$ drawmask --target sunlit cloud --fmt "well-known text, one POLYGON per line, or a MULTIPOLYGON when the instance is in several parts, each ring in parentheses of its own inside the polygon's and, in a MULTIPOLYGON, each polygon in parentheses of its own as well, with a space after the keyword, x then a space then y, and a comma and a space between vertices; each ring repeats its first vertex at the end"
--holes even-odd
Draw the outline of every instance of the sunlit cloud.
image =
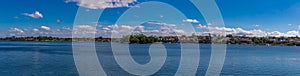
POLYGON ((12 28, 8 31, 10 32, 23 33, 25 32, 21 29, 17 28, 12 28))
POLYGON ((199 23, 199 21, 195 19, 185 19, 187 20, 183 20, 183 22, 194 23, 199 23))
POLYGON ((40 28, 44 30, 51 30, 51 28, 46 26, 41 26, 40 28))
POLYGON ((66 3, 73 2, 77 2, 77 5, 83 7, 91 9, 99 9, 112 8, 125 7, 129 7, 130 5, 131 4, 137 1, 138 0, 66 0, 66 3))
POLYGON ((43 18, 43 14, 38 11, 35 11, 35 12, 31 14, 32 13, 23 13, 23 15, 28 16, 34 18, 43 18))
POLYGON ((40 30, 35 28, 33 30, 34 32, 38 32, 40 30))

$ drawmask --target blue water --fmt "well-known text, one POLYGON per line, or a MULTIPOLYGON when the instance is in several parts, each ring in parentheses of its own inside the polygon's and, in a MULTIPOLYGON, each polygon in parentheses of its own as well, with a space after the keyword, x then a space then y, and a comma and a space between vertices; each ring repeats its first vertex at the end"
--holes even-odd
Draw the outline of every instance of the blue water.
MULTIPOLYGON (((3 76, 75 76, 79 75, 76 68, 73 58, 72 53, 72 43, 68 42, 37 42, 15 41, 0 41, 0 75, 3 76)), ((227 52, 225 62, 222 71, 220 75, 225 76, 246 76, 269 75, 292 76, 300 76, 300 47, 292 46, 259 46, 237 45, 227 45, 227 52)), ((127 76, 127 75, 132 76, 132 75, 123 70, 119 66, 114 59, 111 50, 110 43, 96 43, 96 47, 99 60, 106 73, 110 76, 120 75, 127 76)), ((176 72, 179 64, 180 58, 180 49, 179 44, 163 44, 167 49, 167 58, 166 62, 160 70, 153 75, 174 75, 176 72)), ((149 45, 150 44, 133 44, 129 46, 133 57, 138 63, 142 64, 146 64, 150 59, 148 52, 149 45)), ((201 55, 200 58, 200 63, 196 75, 205 75, 209 62, 211 51, 210 45, 206 44, 200 44, 201 55)), ((195 49, 194 47, 189 49, 195 49)))

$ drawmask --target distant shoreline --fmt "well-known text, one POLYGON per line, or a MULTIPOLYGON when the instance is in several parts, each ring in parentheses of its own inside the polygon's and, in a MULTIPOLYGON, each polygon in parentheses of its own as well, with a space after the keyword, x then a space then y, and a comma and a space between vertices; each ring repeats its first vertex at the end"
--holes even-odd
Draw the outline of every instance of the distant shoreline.
POLYGON ((222 37, 202 36, 194 36, 196 35, 190 36, 158 36, 160 37, 154 36, 146 36, 142 34, 138 34, 140 35, 131 35, 125 36, 122 38, 107 38, 99 37, 91 39, 92 38, 63 38, 47 36, 29 37, 12 37, 0 38, 0 41, 26 41, 45 42, 70 42, 74 41, 83 42, 117 42, 121 43, 138 44, 169 44, 188 43, 207 44, 213 44, 211 43, 220 44, 233 44, 244 45, 263 46, 300 46, 300 37, 253 37, 239 36, 235 36, 229 35, 222 37))
MULTIPOLYGON (((23 42, 47 42, 45 43, 50 42, 50 43, 53 42, 67 42, 71 43, 72 41, 21 41, 23 42)), ((228 45, 238 45, 251 46, 269 46, 267 45, 258 45, 244 44, 225 44, 228 45)), ((186 44, 184 43, 148 43, 151 44, 186 44)), ((21 42, 20 40, 0 40, 1 41, 10 41, 21 42)), ((271 46, 286 46, 284 45, 268 45, 271 46)), ((95 42, 98 43, 112 43, 110 42, 95 42)), ((193 44, 200 44, 201 45, 202 44, 203 46, 203 43, 190 43, 193 44)), ((122 44, 121 42, 115 42, 117 43, 121 43, 122 44)), ((128 44, 129 43, 125 43, 123 44, 128 44)), ((209 44, 204 44, 207 45, 211 45, 209 44)), ((135 45, 134 42, 133 44, 135 45)), ((145 44, 140 44, 143 45, 145 44)), ((293 46, 288 46, 291 47, 293 46)), ((136 45, 138 45, 137 43, 136 45)), ((147 45, 146 43, 145 45, 147 45)))

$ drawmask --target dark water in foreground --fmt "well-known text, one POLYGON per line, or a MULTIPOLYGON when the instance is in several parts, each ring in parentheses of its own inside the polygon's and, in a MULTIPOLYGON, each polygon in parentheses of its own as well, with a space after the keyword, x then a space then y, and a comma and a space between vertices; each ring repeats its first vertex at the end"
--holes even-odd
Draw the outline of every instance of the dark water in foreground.
MULTIPOLYGON (((32 42, 0 41, 0 75, 3 76, 77 76, 78 74, 73 58, 72 53, 72 46, 70 42, 32 42)), ((227 50, 226 59, 222 71, 220 75, 227 76, 246 76, 269 75, 292 76, 300 76, 300 47, 292 46, 255 46, 233 45, 228 45, 227 50)), ((111 75, 115 76, 116 75, 131 75, 120 68, 114 59, 111 50, 109 43, 96 43, 96 47, 99 59, 105 71, 109 76, 111 75)), ((165 44, 168 51, 168 56, 166 62, 162 68, 155 75, 174 75, 177 70, 179 64, 180 58, 180 51, 179 44, 165 44)), ((140 64, 146 64, 150 60, 147 47, 149 47, 149 44, 131 44, 130 47, 133 58, 140 64)), ((205 75, 206 70, 209 63, 210 53, 210 45, 200 44, 201 55, 200 58, 200 64, 197 71, 197 75, 205 75)), ((195 49, 194 47, 189 49, 195 49)))

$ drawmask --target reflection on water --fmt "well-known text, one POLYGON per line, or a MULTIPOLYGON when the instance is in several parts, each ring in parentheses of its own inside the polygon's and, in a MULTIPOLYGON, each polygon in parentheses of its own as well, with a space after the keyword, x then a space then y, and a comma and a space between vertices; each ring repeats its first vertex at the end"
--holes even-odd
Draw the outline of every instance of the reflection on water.
MULTIPOLYGON (((35 75, 42 76, 51 76, 55 75, 62 76, 74 76, 78 75, 74 62, 72 54, 72 46, 70 42, 34 42, 12 41, 1 41, 0 44, 0 72, 1 76, 18 76, 22 75, 29 76, 35 75)), ((300 55, 300 47, 290 46, 256 46, 234 45, 228 45, 226 58, 224 66, 222 70, 221 75, 247 76, 260 75, 289 75, 287 76, 296 75, 300 75, 300 55)), ((109 43, 96 43, 96 47, 99 59, 102 64, 101 64, 108 75, 131 75, 120 68, 114 59, 109 43)), ((180 44, 164 44, 167 50, 167 56, 166 62, 161 69, 153 75, 174 75, 177 70, 180 60, 180 44)), ((131 54, 137 63, 144 64, 149 63, 150 59, 148 52, 149 44, 132 44, 129 49, 131 54)), ((198 46, 200 46, 201 53, 200 60, 200 64, 197 71, 197 75, 204 75, 206 71, 208 64, 210 56, 210 45, 202 44, 198 46)))

